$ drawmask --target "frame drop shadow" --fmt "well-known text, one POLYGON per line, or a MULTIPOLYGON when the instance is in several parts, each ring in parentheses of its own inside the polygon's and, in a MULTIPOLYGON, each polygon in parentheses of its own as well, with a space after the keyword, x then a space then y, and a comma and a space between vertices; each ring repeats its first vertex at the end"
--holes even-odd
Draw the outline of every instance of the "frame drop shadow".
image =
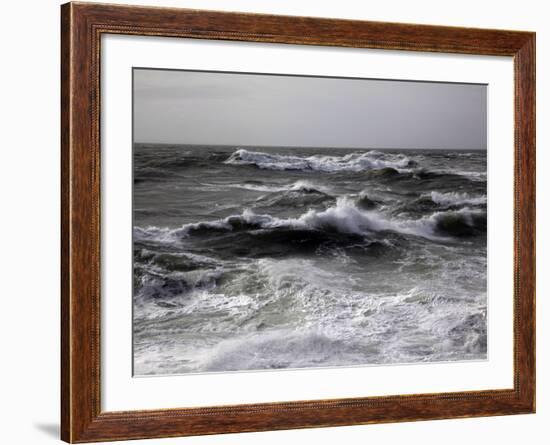
POLYGON ((36 430, 40 431, 46 435, 53 438, 58 439, 60 438, 60 428, 59 424, 55 423, 36 423, 33 425, 36 430))

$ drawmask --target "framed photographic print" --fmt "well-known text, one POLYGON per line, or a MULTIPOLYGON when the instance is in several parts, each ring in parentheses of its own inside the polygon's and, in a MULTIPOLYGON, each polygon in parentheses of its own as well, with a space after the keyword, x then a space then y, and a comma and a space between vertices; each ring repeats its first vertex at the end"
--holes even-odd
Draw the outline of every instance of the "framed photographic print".
POLYGON ((61 7, 62 25, 62 440, 84 442, 528 413, 535 411, 535 34, 522 32, 68 2, 61 7))

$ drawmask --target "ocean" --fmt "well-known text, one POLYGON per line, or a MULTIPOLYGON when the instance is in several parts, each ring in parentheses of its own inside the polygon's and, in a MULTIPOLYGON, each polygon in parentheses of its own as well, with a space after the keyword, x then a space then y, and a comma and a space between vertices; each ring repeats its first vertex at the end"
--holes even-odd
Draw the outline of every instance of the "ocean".
POLYGON ((133 237, 133 363, 136 376, 235 371, 414 363, 487 359, 486 240, 487 208, 486 152, 453 150, 376 150, 366 149, 209 146, 134 144, 133 237))

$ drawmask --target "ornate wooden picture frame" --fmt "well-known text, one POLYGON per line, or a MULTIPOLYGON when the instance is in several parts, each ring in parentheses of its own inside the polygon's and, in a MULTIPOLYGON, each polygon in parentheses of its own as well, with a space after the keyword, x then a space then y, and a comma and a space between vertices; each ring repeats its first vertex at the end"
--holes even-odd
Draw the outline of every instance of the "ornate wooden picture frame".
POLYGON ((535 407, 535 33, 525 32, 266 15, 84 3, 67 3, 61 7, 61 171, 62 226, 61 273, 61 437, 69 443, 286 429, 435 419, 534 413, 535 407), (105 34, 116 34, 256 42, 504 56, 513 56, 515 71, 514 271, 514 389, 321 400, 122 412, 102 412, 100 398, 100 364, 101 360, 100 295, 100 73, 101 37, 105 34))

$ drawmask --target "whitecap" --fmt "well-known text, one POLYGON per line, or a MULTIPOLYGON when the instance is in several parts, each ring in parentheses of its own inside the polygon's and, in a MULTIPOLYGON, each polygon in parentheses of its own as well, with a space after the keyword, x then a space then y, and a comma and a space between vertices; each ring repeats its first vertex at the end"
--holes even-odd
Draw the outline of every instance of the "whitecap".
POLYGON ((487 203, 487 199, 486 196, 472 196, 466 193, 452 192, 447 193, 443 193, 435 191, 432 191, 430 195, 431 200, 435 203, 441 205, 447 206, 452 205, 463 205, 467 204, 474 205, 482 205, 487 203))
POLYGON ((315 230, 367 236, 373 232, 390 231, 408 235, 413 235, 435 240, 443 241, 448 238, 445 234, 447 226, 468 227, 475 228, 479 223, 478 219, 483 218, 485 214, 484 210, 466 208, 436 212, 426 217, 410 220, 404 220, 372 210, 360 210, 354 201, 346 197, 339 197, 335 205, 321 211, 311 209, 297 218, 279 218, 266 214, 257 214, 247 208, 242 214, 229 216, 223 219, 186 224, 177 229, 164 229, 153 227, 145 229, 137 227, 134 231, 134 235, 137 239, 152 240, 158 242, 173 242, 197 233, 209 233, 245 230, 278 229, 277 228, 307 230, 315 230))

